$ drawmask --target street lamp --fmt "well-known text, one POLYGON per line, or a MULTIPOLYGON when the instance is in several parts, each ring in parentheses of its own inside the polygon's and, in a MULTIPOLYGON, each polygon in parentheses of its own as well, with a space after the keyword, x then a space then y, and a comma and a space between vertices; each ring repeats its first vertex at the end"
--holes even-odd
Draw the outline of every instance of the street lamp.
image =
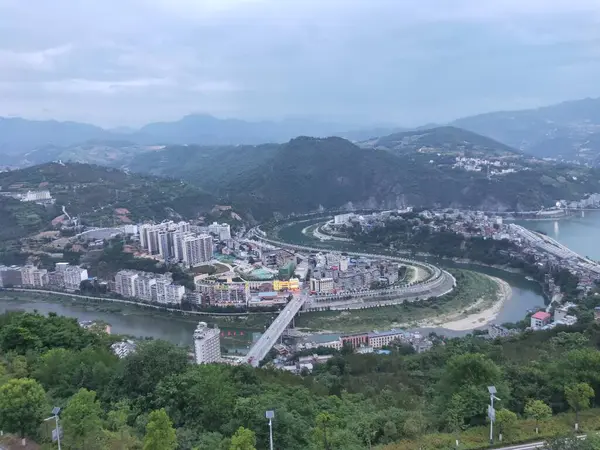
POLYGON ((270 446, 270 450, 273 450, 273 440, 272 423, 272 419, 273 419, 275 415, 273 410, 267 410, 265 414, 266 417, 269 421, 269 426, 270 446))
POLYGON ((61 450, 60 436, 59 419, 59 414, 62 408, 58 407, 54 407, 52 411, 53 415, 43 420, 46 421, 54 419, 55 420, 55 424, 56 438, 58 446, 58 450, 61 450))
POLYGON ((488 386, 488 391, 490 395, 490 404, 488 407, 488 415, 490 422, 490 445, 493 445, 493 424, 495 420, 494 400, 499 400, 501 399, 495 396, 497 392, 495 386, 488 386))

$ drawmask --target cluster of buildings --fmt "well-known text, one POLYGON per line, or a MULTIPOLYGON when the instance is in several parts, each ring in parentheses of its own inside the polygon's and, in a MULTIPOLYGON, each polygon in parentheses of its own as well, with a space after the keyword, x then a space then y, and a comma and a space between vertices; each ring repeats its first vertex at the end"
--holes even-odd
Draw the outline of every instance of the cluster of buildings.
POLYGON ((539 311, 533 314, 530 319, 530 328, 534 330, 544 330, 553 328, 559 325, 564 325, 569 326, 573 325, 577 322, 577 318, 574 316, 569 314, 569 309, 576 307, 576 305, 572 303, 566 303, 563 305, 558 306, 554 309, 554 313, 553 315, 546 311, 539 311))
POLYGON ((308 257, 308 266, 311 270, 310 285, 310 291, 314 294, 325 294, 368 289, 375 283, 380 286, 389 286, 394 284, 399 280, 400 264, 387 260, 375 260, 364 258, 353 258, 337 253, 319 253, 308 257))
POLYGON ((121 270, 115 275, 114 290, 117 293, 126 298, 136 298, 146 302, 151 302, 166 305, 176 305, 180 304, 185 294, 185 286, 174 284, 171 273, 159 274, 130 270, 121 270))
MULTIPOLYGON (((517 172, 516 166, 514 163, 510 163, 506 161, 496 160, 490 160, 479 158, 475 158, 460 156, 456 156, 455 162, 452 166, 453 169, 459 169, 467 171, 480 172, 487 172, 487 176, 503 175, 517 172)), ((519 170, 527 170, 527 168, 522 168, 519 170)))
POLYGON ((7 197, 11 197, 15 199, 19 200, 23 202, 33 202, 37 204, 44 205, 54 204, 55 200, 50 194, 49 190, 45 190, 33 191, 29 190, 26 192, 15 192, 11 191, 5 192, 0 192, 0 195, 7 197))
POLYGON ((186 222, 176 222, 169 221, 158 224, 144 224, 139 227, 139 232, 140 246, 151 255, 156 255, 164 261, 176 261, 184 263, 187 267, 195 267, 209 262, 213 257, 213 237, 207 233, 199 233, 192 231, 190 223, 186 222))
POLYGON ((287 301, 290 294, 297 292, 301 289, 300 279, 292 278, 284 281, 280 280, 258 281, 235 281, 231 278, 208 279, 199 277, 195 281, 195 294, 197 303, 202 306, 225 307, 247 307, 251 308, 284 305, 287 301))
POLYGON ((381 331, 363 332, 343 335, 336 339, 331 341, 316 343, 304 344, 304 348, 325 347, 337 350, 341 350, 344 346, 348 346, 359 353, 369 353, 395 343, 408 344, 412 346, 417 353, 429 350, 433 345, 432 341, 417 332, 409 332, 401 330, 393 329, 388 331, 381 331))
POLYGON ((41 269, 31 265, 21 266, 0 266, 0 287, 18 287, 41 288, 47 288, 71 291, 79 290, 82 281, 88 280, 88 274, 87 270, 81 267, 71 265, 65 262, 60 262, 56 264, 54 272, 46 269, 41 269))

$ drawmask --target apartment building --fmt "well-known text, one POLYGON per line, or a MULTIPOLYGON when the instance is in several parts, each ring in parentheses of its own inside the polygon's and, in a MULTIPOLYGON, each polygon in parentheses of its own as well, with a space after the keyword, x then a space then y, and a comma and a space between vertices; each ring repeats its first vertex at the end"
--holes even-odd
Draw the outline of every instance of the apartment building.
POLYGON ((142 300, 149 302, 153 301, 153 291, 155 288, 156 280, 153 274, 145 273, 139 273, 133 282, 135 288, 134 292, 136 297, 142 300))
POLYGON ((222 241, 231 239, 231 232, 230 225, 225 223, 221 224, 216 222, 212 222, 214 223, 208 226, 208 232, 215 235, 217 237, 222 241))
POLYGON ((192 267, 200 265, 211 260, 213 256, 213 238, 207 234, 196 235, 188 234, 183 237, 181 247, 182 245, 182 256, 181 260, 188 266, 192 267))
POLYGON ((198 364, 205 364, 219 362, 221 358, 220 337, 220 332, 219 328, 208 328, 207 323, 200 321, 194 333, 194 344, 195 362, 198 364))
POLYGON ((118 272, 115 276, 115 291, 124 297, 136 297, 136 281, 139 276, 138 272, 129 270, 123 270, 118 272))
POLYGON ((239 307, 246 306, 250 298, 250 287, 248 283, 242 282, 229 282, 221 283, 208 281, 203 283, 200 279, 196 284, 196 289, 202 296, 202 302, 211 306, 218 306, 222 307, 229 306, 235 306, 239 307))
POLYGON ((185 287, 180 285, 173 284, 170 274, 159 277, 155 279, 155 282, 152 288, 153 292, 152 296, 153 300, 160 304, 169 305, 180 304, 185 292, 185 287))
POLYGON ((64 288, 70 291, 74 291, 79 289, 82 281, 89 279, 88 270, 77 266, 68 266, 64 272, 64 288))
POLYGON ((373 332, 368 334, 368 343, 370 347, 375 348, 381 348, 388 345, 394 341, 407 341, 408 339, 405 332, 398 330, 389 330, 391 331, 377 332, 373 332))
POLYGON ((21 285, 29 287, 36 287, 40 288, 48 285, 48 271, 45 269, 39 269, 34 266, 25 266, 21 268, 21 285))
POLYGON ((334 289, 334 282, 333 278, 321 278, 319 279, 311 278, 310 283, 310 291, 317 293, 331 293, 334 289))

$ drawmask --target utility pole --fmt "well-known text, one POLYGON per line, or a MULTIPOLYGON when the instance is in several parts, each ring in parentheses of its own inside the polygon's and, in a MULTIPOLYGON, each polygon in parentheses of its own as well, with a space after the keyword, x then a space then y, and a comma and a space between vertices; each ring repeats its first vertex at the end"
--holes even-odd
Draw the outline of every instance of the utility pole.
POLYGON ((495 386, 488 386, 488 391, 490 395, 490 404, 488 407, 488 417, 490 421, 490 445, 493 445, 493 426, 495 419, 494 400, 499 400, 501 399, 495 396, 497 391, 495 386))
POLYGON ((268 410, 270 411, 266 411, 265 415, 269 422, 268 421, 269 426, 270 450, 274 450, 273 441, 272 421, 274 417, 274 411, 272 410, 268 410))

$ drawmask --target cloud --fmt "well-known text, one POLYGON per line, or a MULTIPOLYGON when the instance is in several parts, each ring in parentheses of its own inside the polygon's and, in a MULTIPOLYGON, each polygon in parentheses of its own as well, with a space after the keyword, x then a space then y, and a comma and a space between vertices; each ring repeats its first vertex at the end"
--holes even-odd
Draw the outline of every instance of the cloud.
POLYGON ((308 115, 363 124, 385 122, 413 125, 496 109, 534 106, 570 98, 600 95, 595 79, 600 78, 600 64, 595 62, 600 42, 600 2, 593 0, 118 0, 87 2, 72 0, 0 0, 0 115, 83 120, 106 125, 139 125, 149 121, 175 119, 193 111, 249 119, 280 118, 290 115, 308 115))

